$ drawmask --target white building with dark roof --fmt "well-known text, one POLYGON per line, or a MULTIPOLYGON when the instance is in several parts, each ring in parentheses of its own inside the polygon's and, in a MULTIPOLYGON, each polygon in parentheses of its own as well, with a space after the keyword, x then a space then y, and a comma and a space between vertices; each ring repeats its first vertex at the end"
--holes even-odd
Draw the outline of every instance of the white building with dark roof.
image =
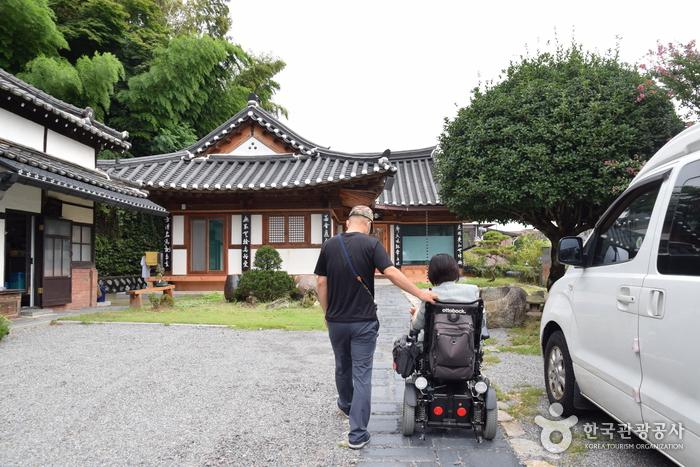
POLYGON ((0 69, 0 287, 0 313, 12 316, 17 314, 19 307, 81 308, 95 305, 97 293, 97 275, 94 258, 94 204, 98 202, 158 215, 167 215, 166 211, 148 198, 148 192, 113 178, 97 167, 97 152, 102 149, 124 150, 129 148, 126 132, 119 132, 95 120, 91 109, 80 109, 45 93, 0 69))
POLYGON ((168 280, 177 284, 179 290, 220 290, 227 275, 241 273, 251 267, 255 252, 261 245, 271 245, 280 252, 285 270, 294 275, 312 274, 322 243, 340 230, 352 206, 363 203, 375 208, 374 233, 393 257, 395 264, 417 280, 425 280, 425 264, 434 253, 454 254, 461 261, 462 239, 461 222, 441 203, 438 187, 433 175, 433 147, 410 151, 366 153, 346 153, 321 146, 296 133, 260 107, 253 96, 246 107, 193 145, 173 153, 127 159, 98 162, 98 166, 113 178, 147 189, 151 200, 165 207, 170 213, 164 247, 165 268, 169 271, 168 280))

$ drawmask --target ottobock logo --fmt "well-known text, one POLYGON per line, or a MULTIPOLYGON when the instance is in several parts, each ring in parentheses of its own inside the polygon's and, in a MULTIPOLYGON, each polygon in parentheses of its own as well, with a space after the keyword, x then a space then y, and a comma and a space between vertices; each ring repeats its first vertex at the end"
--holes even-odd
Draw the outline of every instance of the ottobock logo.
POLYGON ((466 310, 460 309, 458 309, 446 308, 442 310, 444 314, 445 313, 449 313, 466 314, 466 310))

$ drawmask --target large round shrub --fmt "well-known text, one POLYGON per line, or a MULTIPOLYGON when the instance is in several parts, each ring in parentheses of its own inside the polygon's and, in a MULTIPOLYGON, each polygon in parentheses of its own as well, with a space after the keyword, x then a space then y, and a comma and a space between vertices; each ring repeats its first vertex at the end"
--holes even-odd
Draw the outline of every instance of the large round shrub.
POLYGON ((266 302, 289 296, 295 289, 295 285, 293 280, 285 271, 271 270, 254 269, 246 271, 242 275, 235 293, 236 299, 243 301, 251 294, 259 300, 266 302))
POLYGON ((277 250, 269 245, 263 245, 256 252, 254 262, 254 266, 256 269, 272 271, 276 271, 281 270, 282 260, 277 250))

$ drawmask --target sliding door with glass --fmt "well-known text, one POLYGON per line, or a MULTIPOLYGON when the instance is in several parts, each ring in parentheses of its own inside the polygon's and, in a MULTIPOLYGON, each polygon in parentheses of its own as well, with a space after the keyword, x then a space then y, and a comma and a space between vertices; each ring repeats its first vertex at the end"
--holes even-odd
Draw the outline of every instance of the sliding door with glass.
POLYGON ((226 226, 224 217, 210 217, 206 218, 198 217, 194 217, 190 219, 190 244, 189 273, 223 273, 225 270, 225 238, 226 226))

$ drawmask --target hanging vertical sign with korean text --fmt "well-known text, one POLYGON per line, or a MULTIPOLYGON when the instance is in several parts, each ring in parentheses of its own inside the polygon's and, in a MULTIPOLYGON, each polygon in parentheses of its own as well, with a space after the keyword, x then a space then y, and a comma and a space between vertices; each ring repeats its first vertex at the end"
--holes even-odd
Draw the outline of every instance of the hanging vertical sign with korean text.
POLYGON ((323 213, 321 218, 322 230, 322 243, 329 239, 332 235, 331 229, 332 225, 331 217, 329 213, 323 213))
POLYGON ((397 224, 394 227, 394 266, 400 269, 402 262, 401 263, 402 256, 402 247, 401 226, 397 224))
POLYGON ((171 256, 171 231, 172 225, 171 216, 167 216, 165 219, 165 231, 164 235, 163 256, 162 260, 163 262, 163 268, 166 270, 170 270, 171 256))
POLYGON ((455 247, 455 252, 454 256, 460 268, 463 266, 463 226, 460 222, 455 228, 455 239, 454 243, 455 247))
POLYGON ((241 217, 241 263, 242 271, 246 271, 250 269, 251 265, 251 215, 245 212, 241 217))

